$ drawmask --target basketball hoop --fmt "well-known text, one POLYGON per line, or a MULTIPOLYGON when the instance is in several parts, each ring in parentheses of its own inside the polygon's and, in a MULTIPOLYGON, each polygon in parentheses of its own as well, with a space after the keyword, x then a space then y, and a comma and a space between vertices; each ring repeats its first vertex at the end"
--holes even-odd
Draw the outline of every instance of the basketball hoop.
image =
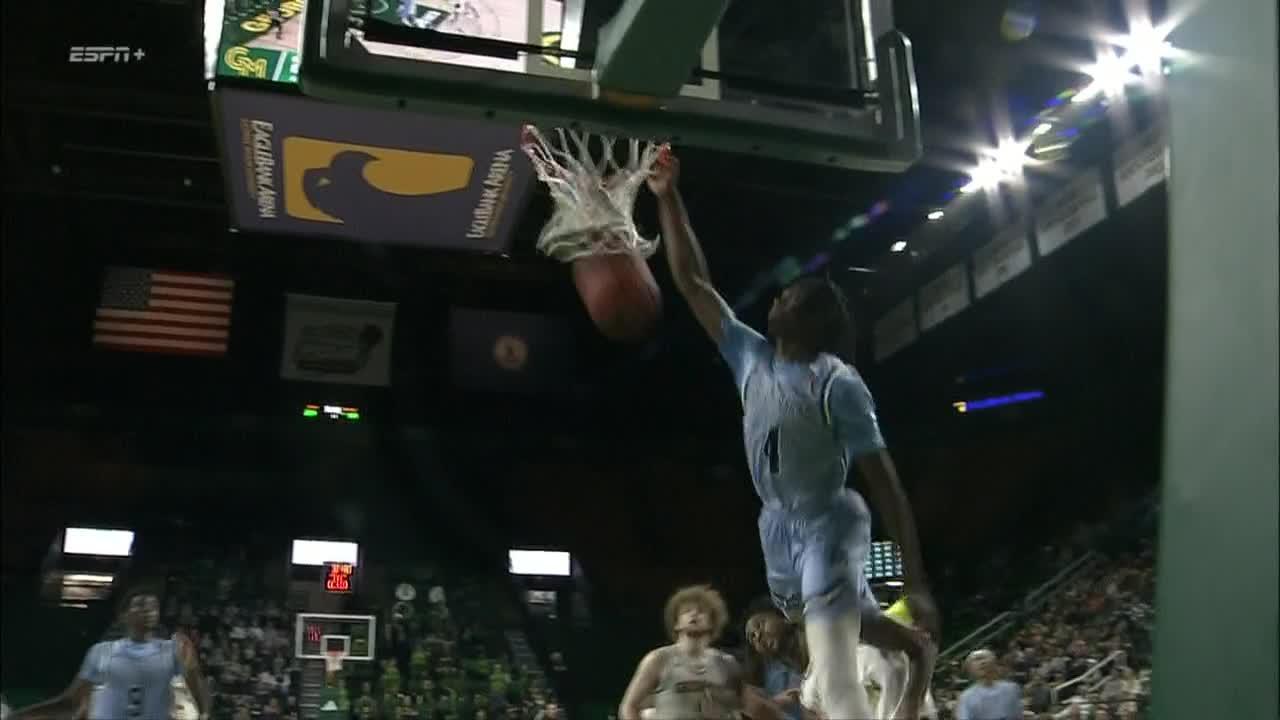
POLYGON ((325 652, 325 657, 326 675, 331 676, 341 671, 343 660, 345 653, 340 650, 333 650, 325 652))
POLYGON ((524 127, 522 147, 531 160, 540 180, 547 185, 555 204, 553 216, 541 232, 537 245, 541 252, 563 263, 589 256, 615 254, 631 254, 648 259, 656 250, 660 240, 643 238, 635 227, 633 208, 640 187, 665 149, 665 145, 633 139, 627 140, 627 157, 622 165, 615 157, 616 138, 559 128, 555 132, 557 142, 552 142, 534 126, 524 127))

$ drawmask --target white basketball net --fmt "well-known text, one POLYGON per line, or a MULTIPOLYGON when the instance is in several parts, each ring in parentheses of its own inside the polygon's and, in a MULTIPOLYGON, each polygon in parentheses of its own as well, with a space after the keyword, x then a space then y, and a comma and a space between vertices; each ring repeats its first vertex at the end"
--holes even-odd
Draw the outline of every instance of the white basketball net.
POLYGON ((343 654, 340 652, 328 652, 325 656, 326 673, 331 674, 341 671, 343 662, 343 654))
POLYGON ((553 216, 541 232, 537 246, 541 252, 564 263, 588 256, 606 254, 635 254, 646 259, 656 251, 660 239, 646 239, 640 235, 634 223, 633 210, 638 192, 663 150, 663 144, 627 139, 626 163, 620 164, 615 157, 615 138, 594 135, 560 128, 555 129, 557 142, 552 142, 535 127, 525 126, 522 148, 531 159, 539 179, 547 185, 555 204, 553 216), (600 148, 599 159, 594 158, 593 145, 600 148))

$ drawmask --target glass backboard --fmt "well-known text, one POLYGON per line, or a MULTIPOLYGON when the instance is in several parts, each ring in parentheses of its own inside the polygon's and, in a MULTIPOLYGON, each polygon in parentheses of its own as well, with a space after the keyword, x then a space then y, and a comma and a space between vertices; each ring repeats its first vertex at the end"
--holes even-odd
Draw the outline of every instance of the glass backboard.
POLYGON ((658 3, 672 15, 669 21, 634 30, 628 62, 641 64, 666 52, 664 39, 697 4, 663 0, 310 0, 307 7, 300 85, 304 93, 325 100, 438 115, 449 114, 519 126, 526 123, 564 127, 856 169, 900 172, 918 159, 921 151, 915 81, 910 42, 892 27, 892 0, 845 0, 835 3, 788 4, 750 0, 734 1, 716 26, 693 40, 703 45, 688 58, 688 78, 673 97, 641 97, 616 93, 598 81, 622 61, 605 55, 615 47, 617 17, 634 17, 646 3, 658 3))
POLYGON ((376 655, 376 620, 375 616, 334 614, 300 613, 296 616, 295 655, 301 659, 325 660, 328 651, 343 650, 345 660, 360 661, 371 661, 376 655))

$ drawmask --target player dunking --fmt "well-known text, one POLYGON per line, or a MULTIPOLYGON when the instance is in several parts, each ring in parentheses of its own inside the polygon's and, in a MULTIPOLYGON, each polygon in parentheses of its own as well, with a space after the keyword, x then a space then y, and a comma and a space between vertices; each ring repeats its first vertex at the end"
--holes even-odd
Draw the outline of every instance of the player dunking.
POLYGON ((709 586, 690 586, 677 591, 667 602, 664 613, 665 625, 673 643, 649 652, 638 666, 620 704, 619 720, 640 720, 647 700, 652 699, 652 716, 657 720, 735 720, 741 712, 753 720, 782 720, 777 708, 747 691, 739 664, 733 657, 710 646, 723 631, 727 621, 727 610, 721 595, 709 586))
POLYGON ((90 708, 89 720, 169 720, 174 704, 172 681, 175 677, 183 677, 199 708, 200 717, 208 717, 209 704, 193 645, 185 636, 179 635, 167 640, 152 637, 158 623, 159 603, 156 595, 148 591, 135 591, 125 600, 124 623, 128 631, 126 638, 96 643, 87 653, 78 675, 66 689, 53 699, 19 710, 11 716, 11 720, 60 719, 69 717, 85 704, 96 685, 102 687, 90 708))
POLYGON ((842 292, 828 281, 808 277, 785 288, 768 313, 773 344, 738 320, 712 285, 705 260, 692 231, 677 186, 680 165, 668 149, 658 161, 647 183, 657 197, 665 252, 677 288, 730 367, 744 406, 744 437, 754 486, 763 504, 758 524, 770 590, 779 608, 793 621, 802 615, 811 663, 803 694, 805 704, 818 709, 831 720, 862 720, 873 717, 857 669, 858 638, 881 649, 907 652, 916 666, 900 715, 918 719, 936 652, 938 615, 930 595, 911 509, 879 430, 872 397, 858 373, 838 357, 850 333, 851 321, 842 292), (860 494, 844 487, 850 464, 857 465, 872 502, 903 554, 906 589, 920 633, 883 617, 862 573, 870 547, 870 513, 860 494))

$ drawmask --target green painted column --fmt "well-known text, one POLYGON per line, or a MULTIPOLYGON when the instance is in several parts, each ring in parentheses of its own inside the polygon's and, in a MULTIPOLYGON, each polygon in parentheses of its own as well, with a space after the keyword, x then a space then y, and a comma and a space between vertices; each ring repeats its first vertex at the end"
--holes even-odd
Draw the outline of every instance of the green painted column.
POLYGON ((602 90, 660 98, 675 97, 690 78, 692 69, 697 66, 703 48, 728 6, 728 0, 626 0, 617 14, 600 30, 595 62, 596 80, 602 90))
POLYGON ((1176 47, 1192 52, 1195 62, 1168 78, 1171 134, 1169 316, 1165 433, 1152 720, 1274 720, 1278 716, 1277 531, 1278 503, 1278 428, 1277 248, 1277 0, 1171 0, 1168 16, 1185 18, 1169 38, 1176 47))

